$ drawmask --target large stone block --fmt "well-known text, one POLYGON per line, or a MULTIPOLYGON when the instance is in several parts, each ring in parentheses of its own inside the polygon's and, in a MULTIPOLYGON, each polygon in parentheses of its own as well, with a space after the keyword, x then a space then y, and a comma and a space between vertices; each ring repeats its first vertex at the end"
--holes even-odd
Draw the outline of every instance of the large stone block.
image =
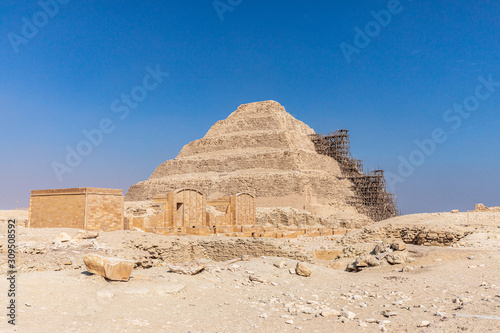
POLYGON ((84 262, 88 271, 91 273, 100 275, 109 280, 124 281, 128 281, 134 265, 133 261, 126 260, 115 258, 107 257, 103 257, 99 255, 93 254, 89 254, 84 257, 84 262))

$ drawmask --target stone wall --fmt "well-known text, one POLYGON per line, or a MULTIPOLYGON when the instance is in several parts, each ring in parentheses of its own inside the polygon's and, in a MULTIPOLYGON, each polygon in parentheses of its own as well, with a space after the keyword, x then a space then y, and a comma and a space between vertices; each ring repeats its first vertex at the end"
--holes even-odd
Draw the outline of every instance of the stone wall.
POLYGON ((87 209, 86 230, 100 230, 107 231, 124 230, 123 207, 124 202, 121 189, 113 193, 89 193, 87 196, 87 209))
MULTIPOLYGON (((215 238, 200 239, 186 238, 182 239, 170 237, 154 241, 147 240, 126 245, 142 252, 141 259, 144 262, 138 264, 139 267, 147 268, 153 266, 161 266, 162 262, 170 263, 174 262, 191 261, 204 258, 219 261, 223 261, 241 257, 243 255, 248 255, 252 257, 267 256, 275 256, 310 262, 314 262, 314 257, 308 253, 290 243, 268 239, 258 239, 250 238, 246 239, 230 238, 215 238)), ((130 258, 137 262, 138 258, 130 258)))
POLYGON ((84 229, 85 209, 85 192, 78 188, 73 189, 55 190, 37 190, 31 191, 29 214, 29 227, 36 228, 61 228, 63 227, 84 229))
POLYGON ((32 190, 31 194, 28 226, 32 228, 75 228, 91 230, 102 230, 111 231, 124 229, 123 212, 123 190, 92 188, 72 188, 69 189, 32 190))
POLYGON ((341 242, 345 244, 362 243, 381 241, 388 239, 402 239, 405 243, 410 244, 430 246, 448 246, 459 241, 463 237, 467 236, 470 232, 465 230, 455 230, 448 228, 438 229, 440 228, 430 228, 417 226, 407 227, 394 227, 388 224, 388 226, 372 228, 366 228, 357 233, 346 236, 341 242))

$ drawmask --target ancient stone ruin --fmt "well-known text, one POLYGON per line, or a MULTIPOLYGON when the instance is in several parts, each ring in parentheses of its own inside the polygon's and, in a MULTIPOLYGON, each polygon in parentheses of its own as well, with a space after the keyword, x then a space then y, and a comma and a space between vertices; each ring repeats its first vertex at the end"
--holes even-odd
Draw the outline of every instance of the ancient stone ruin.
POLYGON ((137 228, 145 231, 163 234, 188 234, 207 235, 211 233, 220 233, 241 231, 241 226, 255 226, 255 212, 254 197, 246 193, 241 193, 231 196, 227 196, 213 200, 207 202, 205 194, 197 190, 191 189, 178 189, 178 190, 158 195, 153 198, 152 202, 160 205, 154 214, 138 215, 130 214, 126 219, 126 228, 137 228))
POLYGON ((330 135, 315 134, 314 130, 285 111, 284 107, 273 100, 242 105, 225 119, 214 124, 204 137, 185 145, 175 159, 166 161, 155 170, 149 179, 130 187, 124 199, 129 202, 152 200, 155 196, 181 188, 191 188, 207 194, 209 200, 233 193, 251 193, 255 195, 255 203, 260 223, 271 223, 275 225, 274 217, 279 216, 281 224, 291 224, 299 214, 310 214, 307 219, 324 226, 341 226, 351 222, 361 225, 393 216, 398 214, 394 195, 386 193, 383 172, 379 170, 363 174, 362 162, 351 158, 347 131, 343 130, 330 135), (270 207, 281 209, 278 213, 271 216, 270 207))
POLYGON ((28 226, 34 228, 41 228, 45 227, 56 228, 77 228, 87 230, 96 230, 111 231, 124 229, 124 211, 123 190, 98 188, 85 188, 54 189, 46 190, 35 190, 31 191, 28 226))
POLYGON ((167 235, 181 235, 185 234, 204 235, 218 234, 243 237, 269 237, 284 238, 302 236, 324 236, 345 233, 345 229, 361 226, 397 215, 396 198, 385 191, 385 182, 382 170, 364 173, 362 161, 351 158, 348 130, 341 130, 329 135, 317 134, 307 125, 291 116, 280 104, 273 100, 242 105, 227 118, 214 124, 205 136, 186 145, 175 159, 165 162, 156 169, 149 179, 130 187, 123 202, 122 190, 86 188, 32 191, 29 222, 31 227, 68 227, 89 230, 138 230, 167 235))
POLYGON ((278 228, 267 225, 256 225, 255 210, 255 200, 253 195, 246 193, 240 193, 211 200, 207 200, 205 194, 195 189, 178 189, 178 190, 155 196, 149 205, 142 203, 139 207, 128 206, 126 210, 125 225, 126 230, 138 230, 165 235, 200 235, 204 236, 213 235, 244 237, 294 238, 300 236, 312 237, 317 236, 328 236, 346 233, 345 229, 318 227, 320 228, 298 228, 294 226, 278 228))

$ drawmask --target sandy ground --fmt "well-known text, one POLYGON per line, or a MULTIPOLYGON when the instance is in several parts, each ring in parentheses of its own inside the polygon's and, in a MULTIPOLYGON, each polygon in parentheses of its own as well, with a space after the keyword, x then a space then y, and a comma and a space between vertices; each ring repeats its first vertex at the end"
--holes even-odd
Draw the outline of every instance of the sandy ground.
MULTIPOLYGON (((19 272, 17 287, 17 326, 8 325, 5 311, 0 312, 0 331, 33 332, 94 332, 98 331, 155 332, 365 332, 500 332, 500 228, 483 228, 461 240, 459 247, 440 247, 408 245, 409 255, 413 260, 408 264, 374 267, 355 273, 332 269, 318 264, 308 264, 313 270, 311 277, 301 277, 288 271, 297 264, 295 260, 264 256, 232 263, 207 260, 207 268, 195 276, 171 273, 166 266, 134 270, 129 282, 111 282, 85 271, 85 267, 55 271, 49 266, 26 272, 19 272), (284 259, 288 265, 280 269, 273 265, 284 259), (251 282, 248 276, 255 276, 264 282, 251 282), (418 327, 423 321, 429 321, 429 327, 418 327), (348 311, 356 316, 348 320, 348 311), (345 312, 339 318, 335 311, 345 312)), ((48 241, 62 231, 57 229, 41 229, 35 230, 19 228, 20 241, 48 241)), ((428 223, 431 218, 437 223, 445 223, 450 214, 399 217, 397 223, 428 223)), ((0 291, 6 307, 8 285, 5 275, 0 279, 0 291)), ((113 233, 105 233, 109 244, 113 233)), ((115 234, 127 238, 127 232, 115 234)), ((306 244, 315 243, 314 239, 308 239, 306 244)))

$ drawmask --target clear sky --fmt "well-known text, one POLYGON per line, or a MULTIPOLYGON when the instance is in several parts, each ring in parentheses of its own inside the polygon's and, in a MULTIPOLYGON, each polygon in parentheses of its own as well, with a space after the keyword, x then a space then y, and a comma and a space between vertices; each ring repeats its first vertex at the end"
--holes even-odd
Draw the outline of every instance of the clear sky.
POLYGON ((397 194, 400 209, 406 213, 473 209, 475 203, 500 206, 500 121, 500 5, 498 1, 409 1, 271 1, 253 0, 145 1, 8 0, 0 2, 0 209, 28 206, 30 190, 37 189, 91 186, 123 189, 148 178, 156 166, 175 157, 184 144, 203 136, 214 122, 225 118, 241 104, 270 99, 278 101, 294 116, 321 133, 345 127, 350 130, 352 155, 364 160, 367 168, 382 168, 389 172, 391 188, 397 194))

